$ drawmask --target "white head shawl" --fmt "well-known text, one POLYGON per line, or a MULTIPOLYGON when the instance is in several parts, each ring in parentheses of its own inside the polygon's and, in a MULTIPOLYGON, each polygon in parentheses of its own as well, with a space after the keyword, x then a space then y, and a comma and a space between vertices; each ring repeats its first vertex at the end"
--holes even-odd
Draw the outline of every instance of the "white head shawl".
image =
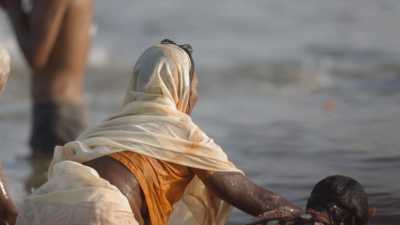
POLYGON ((139 59, 134 68, 133 76, 130 81, 127 93, 124 101, 124 105, 137 101, 152 101, 156 99, 162 99, 169 102, 166 103, 171 106, 175 106, 181 112, 186 112, 188 105, 190 94, 190 72, 191 62, 186 52, 175 45, 169 44, 160 44, 147 49, 139 59))
MULTIPOLYGON (((191 119, 185 112, 188 106, 190 91, 190 74, 191 60, 184 50, 173 44, 160 44, 153 46, 146 50, 136 63, 133 74, 122 108, 114 115, 96 127, 84 132, 76 141, 66 144, 63 149, 56 148, 52 164, 64 160, 70 160, 84 162, 106 155, 122 151, 131 151, 151 157, 189 167, 211 171, 240 172, 228 159, 221 147, 213 142, 191 119)), ((189 185, 181 201, 176 204, 171 220, 176 224, 218 225, 224 224, 228 213, 228 205, 208 191, 200 180, 196 176, 189 185)))
POLYGON ((10 69, 10 57, 7 51, 4 49, 0 47, 0 93, 2 92, 7 81, 9 75, 10 69))

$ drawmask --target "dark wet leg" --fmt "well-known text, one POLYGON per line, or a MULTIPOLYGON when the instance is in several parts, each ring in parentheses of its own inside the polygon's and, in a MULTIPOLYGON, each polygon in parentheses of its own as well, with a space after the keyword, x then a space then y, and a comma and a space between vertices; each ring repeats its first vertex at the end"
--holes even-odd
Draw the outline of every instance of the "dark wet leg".
POLYGON ((82 104, 74 103, 70 103, 59 101, 47 101, 49 102, 36 103, 33 105, 32 114, 32 127, 30 145, 32 153, 28 160, 32 168, 32 172, 25 182, 25 187, 26 191, 30 192, 32 188, 37 188, 47 180, 47 172, 49 164, 53 156, 54 147, 57 145, 63 145, 68 142, 76 139, 86 126, 86 119, 85 110, 82 104))

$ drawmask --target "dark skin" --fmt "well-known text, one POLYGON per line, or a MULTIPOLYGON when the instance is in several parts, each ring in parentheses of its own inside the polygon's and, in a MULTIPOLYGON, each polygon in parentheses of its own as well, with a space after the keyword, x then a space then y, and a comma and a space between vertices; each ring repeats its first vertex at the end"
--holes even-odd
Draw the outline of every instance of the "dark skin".
POLYGON ((32 97, 35 102, 44 102, 56 99, 64 99, 74 102, 80 102, 82 97, 82 81, 87 61, 88 50, 90 45, 90 37, 89 32, 91 24, 92 12, 92 0, 83 1, 77 0, 34 0, 32 11, 27 13, 22 10, 22 0, 1 0, 1 6, 6 9, 17 38, 18 43, 28 64, 29 64, 32 70, 32 97))
POLYGON ((4 173, 2 164, 0 162, 0 215, 0 225, 7 224, 7 223, 12 225, 16 223, 17 213, 17 209, 8 191, 8 187, 7 187, 4 173))

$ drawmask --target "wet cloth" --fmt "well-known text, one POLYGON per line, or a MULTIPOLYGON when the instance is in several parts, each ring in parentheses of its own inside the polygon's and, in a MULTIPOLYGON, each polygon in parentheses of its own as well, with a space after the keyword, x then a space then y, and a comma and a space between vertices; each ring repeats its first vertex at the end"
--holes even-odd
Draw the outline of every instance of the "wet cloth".
POLYGON ((127 198, 114 186, 107 181, 101 178, 95 170, 82 164, 70 161, 64 161, 54 165, 53 169, 53 173, 49 178, 48 182, 43 185, 25 199, 17 217, 17 225, 139 225, 132 212, 127 198))
MULTIPOLYGON (((146 156, 187 167, 209 171, 234 172, 242 173, 228 158, 224 151, 195 124, 185 112, 189 106, 190 86, 190 73, 191 61, 186 52, 175 45, 169 44, 162 44, 153 46, 146 50, 136 63, 126 96, 122 106, 117 113, 97 126, 84 132, 76 141, 68 143, 63 147, 55 150, 52 164, 64 160, 71 160, 79 162, 85 162, 102 156, 124 151, 129 151, 146 156)), ((174 224, 211 225, 224 224, 229 212, 229 205, 210 192, 196 175, 190 182, 186 188, 183 197, 175 204, 170 220, 174 224)), ((52 165, 48 173, 52 174, 52 165)))
POLYGON ((32 113, 32 126, 30 142, 30 146, 36 154, 52 155, 55 145, 62 145, 68 142, 76 139, 86 126, 86 118, 84 106, 78 103, 73 103, 60 100, 58 101, 54 101, 35 103, 33 104, 32 113))
POLYGON ((0 47, 0 93, 2 92, 7 81, 9 75, 10 69, 10 57, 8 53, 4 48, 0 47))
POLYGON ((170 216, 173 210, 173 204, 177 202, 182 196, 188 184, 194 176, 193 169, 188 167, 164 161, 129 151, 113 153, 110 157, 120 162, 135 176, 144 194, 150 218, 151 224, 167 224, 170 216))

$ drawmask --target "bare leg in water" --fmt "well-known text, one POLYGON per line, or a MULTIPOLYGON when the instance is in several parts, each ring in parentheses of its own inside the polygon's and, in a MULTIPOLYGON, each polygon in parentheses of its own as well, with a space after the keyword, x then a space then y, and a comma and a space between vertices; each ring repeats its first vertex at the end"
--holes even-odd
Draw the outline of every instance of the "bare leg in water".
POLYGON ((55 146, 64 144, 75 139, 85 127, 85 120, 83 102, 83 82, 90 44, 90 28, 92 19, 93 1, 89 0, 84 1, 76 0, 32 0, 32 9, 28 11, 24 10, 22 6, 23 0, 0 0, 0 7, 6 11, 20 48, 31 70, 31 95, 33 103, 32 110, 32 128, 30 140, 30 146, 32 150, 32 167, 33 173, 26 183, 27 192, 31 187, 36 187, 45 182, 45 174, 55 146))
POLYGON ((17 209, 15 204, 12 199, 10 194, 9 194, 6 182, 3 167, 1 162, 0 165, 0 225, 5 225, 9 224, 10 225, 15 225, 17 216, 17 209))

